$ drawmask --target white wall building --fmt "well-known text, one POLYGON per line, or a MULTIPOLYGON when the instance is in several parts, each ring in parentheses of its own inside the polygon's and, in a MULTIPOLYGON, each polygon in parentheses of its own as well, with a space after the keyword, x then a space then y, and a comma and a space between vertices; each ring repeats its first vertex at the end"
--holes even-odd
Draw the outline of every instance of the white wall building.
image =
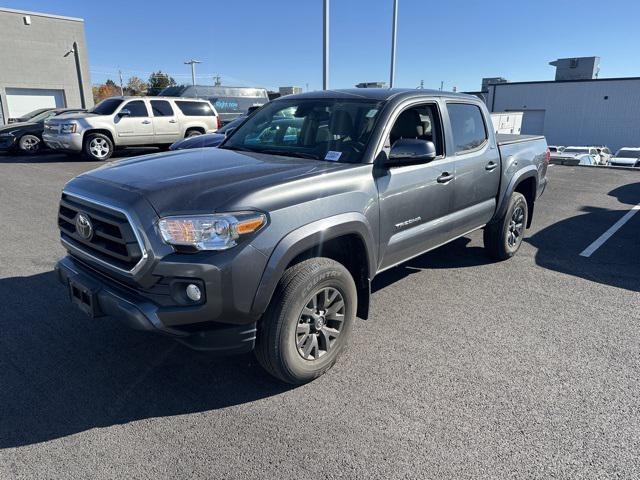
POLYGON ((626 146, 633 147, 640 146, 640 77, 559 81, 544 81, 504 83, 488 86, 487 104, 491 112, 524 111, 521 134, 544 134, 549 144, 556 145, 606 145, 613 150, 626 146))

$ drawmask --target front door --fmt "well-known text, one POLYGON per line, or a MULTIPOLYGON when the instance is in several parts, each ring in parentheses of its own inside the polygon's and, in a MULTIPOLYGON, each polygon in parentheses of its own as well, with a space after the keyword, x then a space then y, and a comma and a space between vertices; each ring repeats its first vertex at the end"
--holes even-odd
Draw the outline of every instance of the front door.
POLYGON ((151 100, 150 102, 153 115, 153 124, 154 132, 156 137, 157 143, 172 143, 176 141, 180 138, 180 124, 170 102, 165 100, 151 100))
POLYGON ((447 102, 447 111, 451 128, 450 137, 453 151, 451 156, 456 159, 456 178, 453 198, 452 237, 459 236, 484 225, 490 220, 496 210, 496 200, 501 176, 500 154, 492 139, 493 135, 487 127, 491 125, 484 115, 479 105, 469 103, 447 102))
POLYGON ((149 114, 145 100, 133 100, 124 104, 121 108, 115 119, 116 127, 118 138, 117 145, 145 145, 154 143, 154 133, 152 120, 149 114))
POLYGON ((385 151, 382 155, 388 154, 389 147, 400 138, 416 138, 434 142, 438 154, 437 158, 427 163, 387 168, 378 174, 376 181, 379 197, 380 219, 380 270, 385 269, 437 246, 449 238, 449 225, 443 218, 451 213, 453 193, 455 182, 455 160, 445 155, 440 112, 436 103, 408 106, 396 118, 385 145, 385 151))

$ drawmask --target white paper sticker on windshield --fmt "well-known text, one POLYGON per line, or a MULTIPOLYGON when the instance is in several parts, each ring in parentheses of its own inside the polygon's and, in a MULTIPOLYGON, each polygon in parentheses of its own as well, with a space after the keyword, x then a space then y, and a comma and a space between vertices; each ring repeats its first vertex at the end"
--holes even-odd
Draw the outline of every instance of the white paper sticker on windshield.
POLYGON ((328 151, 325 157, 325 160, 332 161, 338 161, 341 155, 341 152, 337 151, 328 151))
POLYGON ((372 109, 368 111, 366 115, 367 118, 372 118, 377 114, 378 110, 376 109, 372 109))

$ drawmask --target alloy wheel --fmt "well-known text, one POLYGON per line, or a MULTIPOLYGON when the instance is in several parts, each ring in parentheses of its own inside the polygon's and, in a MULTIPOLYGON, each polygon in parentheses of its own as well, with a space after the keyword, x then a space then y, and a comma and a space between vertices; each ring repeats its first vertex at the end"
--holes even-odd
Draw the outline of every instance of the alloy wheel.
POLYGON ((108 143, 105 139, 101 138, 95 138, 90 141, 89 148, 90 152, 97 158, 102 159, 108 156, 110 152, 110 148, 108 143))
POLYGON ((521 240, 523 235, 524 229, 524 215, 525 217, 524 208, 520 205, 514 209, 511 217, 507 233, 507 241, 508 245, 512 248, 516 247, 521 240))
POLYGON ((25 135, 20 141, 20 148, 24 151, 30 153, 34 153, 38 151, 40 144, 40 139, 32 135, 25 135))
POLYGON ((325 287, 312 295, 308 300, 299 317, 295 337, 297 351, 303 359, 311 361, 317 360, 328 353, 335 345, 341 332, 344 321, 345 309, 345 303, 342 294, 336 289, 332 287, 325 287))

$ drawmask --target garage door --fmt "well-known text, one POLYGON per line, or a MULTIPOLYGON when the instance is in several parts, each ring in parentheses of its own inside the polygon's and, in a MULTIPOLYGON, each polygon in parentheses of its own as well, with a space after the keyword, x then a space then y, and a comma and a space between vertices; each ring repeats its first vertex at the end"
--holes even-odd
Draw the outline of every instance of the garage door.
POLYGON ((64 90, 34 89, 6 88, 7 113, 9 118, 19 117, 36 109, 45 108, 65 107, 64 90))

